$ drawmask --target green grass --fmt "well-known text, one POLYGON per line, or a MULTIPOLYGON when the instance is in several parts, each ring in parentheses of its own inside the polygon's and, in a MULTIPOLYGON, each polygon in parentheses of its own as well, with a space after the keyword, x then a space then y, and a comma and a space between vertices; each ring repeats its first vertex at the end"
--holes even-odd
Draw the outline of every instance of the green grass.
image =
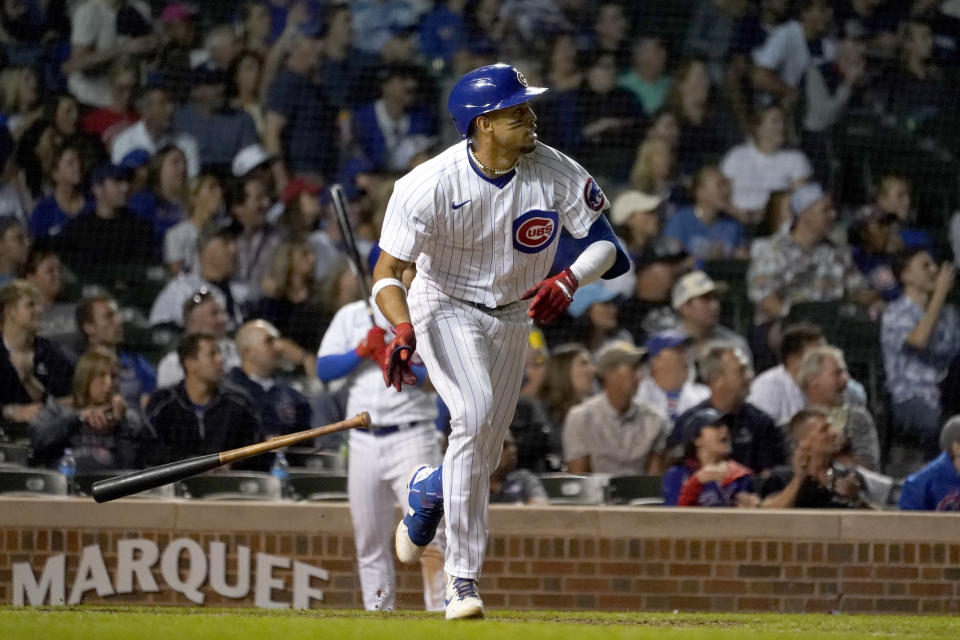
POLYGON ((20 608, 0 607, 0 635, 5 640, 133 640, 269 640, 339 640, 387 638, 394 640, 473 640, 488 639, 557 640, 632 639, 680 640, 693 639, 801 640, 879 638, 960 638, 960 618, 887 616, 738 614, 700 614, 496 611, 483 621, 445 622, 440 614, 409 612, 378 614, 355 611, 318 610, 308 611, 270 611, 259 609, 131 608, 86 607, 64 608, 20 608))

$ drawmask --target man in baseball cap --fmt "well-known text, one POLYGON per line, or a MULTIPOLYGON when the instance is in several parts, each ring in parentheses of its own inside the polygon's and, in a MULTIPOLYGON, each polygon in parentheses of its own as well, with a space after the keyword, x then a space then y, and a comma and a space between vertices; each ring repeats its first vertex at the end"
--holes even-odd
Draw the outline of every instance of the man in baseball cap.
POLYGON ((621 307, 621 317, 628 326, 637 327, 633 330, 636 341, 642 341, 648 335, 675 325, 675 319, 669 305, 672 288, 680 275, 691 268, 690 258, 679 241, 673 238, 659 237, 649 243, 641 254, 635 258, 635 280, 632 295, 621 307))
POLYGON ((684 333, 674 330, 666 330, 650 335, 644 346, 649 354, 648 373, 641 382, 638 389, 638 398, 662 411, 673 426, 679 415, 706 399, 709 395, 709 388, 692 381, 688 348, 693 340, 684 333))
POLYGON ((960 416, 953 416, 943 426, 940 438, 942 453, 919 471, 909 476, 904 483, 899 502, 900 508, 905 510, 960 511, 960 416))
POLYGON ((610 216, 611 222, 619 231, 631 256, 638 256, 644 251, 648 243, 660 233, 661 222, 660 218, 662 199, 659 195, 652 195, 636 190, 629 190, 622 193, 614 199, 611 209, 610 216))
POLYGON ((726 284, 714 282, 705 272, 698 270, 686 274, 679 279, 672 289, 671 305, 679 319, 679 329, 692 338, 695 355, 699 357, 708 343, 715 341, 732 342, 750 357, 750 352, 747 342, 744 338, 732 330, 720 325, 721 311, 720 297, 727 289, 726 284))

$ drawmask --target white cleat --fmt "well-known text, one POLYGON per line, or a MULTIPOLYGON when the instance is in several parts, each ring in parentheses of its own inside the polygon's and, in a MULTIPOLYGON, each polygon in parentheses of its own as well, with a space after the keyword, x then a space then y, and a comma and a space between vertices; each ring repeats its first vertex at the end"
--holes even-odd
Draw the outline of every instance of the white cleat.
POLYGON ((450 577, 447 583, 445 598, 445 616, 446 620, 463 619, 474 619, 483 618, 485 614, 483 604, 477 589, 476 580, 462 578, 450 577))
POLYGON ((407 512, 398 525, 395 534, 395 553, 400 562, 406 565, 412 565, 418 562, 435 534, 443 513, 442 495, 429 490, 427 480, 436 469, 427 465, 419 465, 413 470, 407 484, 409 492, 407 512), (414 527, 412 533, 409 527, 414 527))
MULTIPOLYGON (((418 563, 427 545, 419 546, 413 543, 409 536, 408 529, 403 519, 401 519, 397 527, 395 534, 395 552, 398 559, 402 564, 411 565, 418 563)), ((413 510, 409 508, 408 513, 412 514, 413 510)))

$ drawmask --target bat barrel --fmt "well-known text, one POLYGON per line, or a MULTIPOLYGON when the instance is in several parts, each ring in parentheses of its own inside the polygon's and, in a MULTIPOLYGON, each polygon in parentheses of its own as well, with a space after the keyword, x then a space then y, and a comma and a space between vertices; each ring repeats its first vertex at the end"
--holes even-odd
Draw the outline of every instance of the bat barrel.
POLYGON ((93 484, 92 493, 94 500, 98 503, 102 503, 174 482, 208 471, 221 465, 220 454, 215 453, 173 462, 124 475, 101 480, 93 484))

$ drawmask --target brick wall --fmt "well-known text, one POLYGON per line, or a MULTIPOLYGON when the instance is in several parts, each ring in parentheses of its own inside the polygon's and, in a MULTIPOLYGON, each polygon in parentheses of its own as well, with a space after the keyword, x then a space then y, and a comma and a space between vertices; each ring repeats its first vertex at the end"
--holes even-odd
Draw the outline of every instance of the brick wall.
MULTIPOLYGON (((798 512, 747 513, 731 511, 612 508, 601 509, 505 507, 492 510, 490 542, 481 587, 485 603, 496 608, 719 611, 960 613, 960 546, 955 518, 942 514, 798 512)), ((328 571, 330 579, 312 582, 325 593, 316 606, 361 607, 349 515, 344 504, 268 505, 248 503, 157 503, 141 501, 99 505, 79 500, 57 501, 14 499, 0 502, 0 604, 12 603, 12 564, 29 561, 38 579, 48 557, 66 554, 66 594, 70 593, 84 546, 98 545, 110 576, 116 575, 117 541, 136 537, 152 541, 162 550, 175 538, 190 538, 206 550, 214 540, 227 544, 226 584, 237 582, 236 549, 240 545, 250 548, 251 557, 264 553, 310 564, 328 571)), ((83 599, 85 603, 193 605, 189 599, 165 585, 158 561, 151 571, 161 591, 100 597, 90 590, 83 599)), ((422 608, 420 571, 400 568, 398 582, 400 607, 422 608)), ((208 606, 252 606, 254 587, 244 599, 229 599, 215 592, 207 579, 201 588, 208 606)), ((271 599, 289 604, 293 570, 278 568, 271 575, 288 589, 271 591, 271 599)), ((180 575, 187 576, 186 556, 180 558, 180 575)))

